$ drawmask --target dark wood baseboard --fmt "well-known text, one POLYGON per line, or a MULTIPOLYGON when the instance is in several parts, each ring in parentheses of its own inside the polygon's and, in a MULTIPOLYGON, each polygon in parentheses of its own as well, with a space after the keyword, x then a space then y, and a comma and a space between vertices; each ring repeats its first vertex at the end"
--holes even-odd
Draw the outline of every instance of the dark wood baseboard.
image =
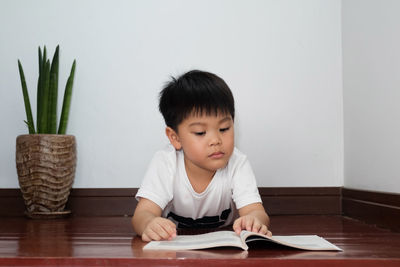
POLYGON ((269 215, 274 215, 341 215, 341 187, 285 187, 281 188, 277 187, 271 188, 258 188, 265 208, 269 215))
POLYGON ((400 232, 400 194, 395 194, 351 189, 343 188, 342 193, 342 199, 343 215, 363 221, 369 224, 372 224, 398 232, 400 232))
MULTIPOLYGON (((268 214, 273 215, 343 215, 385 228, 400 232, 400 194, 394 194, 374 192, 337 187, 279 187, 270 188, 260 187, 259 191, 268 214)), ((131 216, 136 206, 136 201, 134 197, 138 188, 85 188, 83 189, 72 189, 66 209, 72 210, 73 216, 131 216)), ((19 189, 0 189, 0 216, 23 216, 25 207, 23 201, 21 193, 19 189)))
POLYGON ((132 216, 137 203, 135 196, 138 189, 136 188, 105 188, 103 189, 72 189, 68 203, 66 208, 71 210, 75 216, 132 216))
MULTIPOLYGON (((85 188, 83 189, 72 189, 66 206, 66 210, 71 210, 74 216, 131 216, 136 206, 136 201, 134 197, 137 191, 137 188, 85 188)), ((0 216, 24 216, 25 206, 20 189, 0 189, 0 216)))
POLYGON ((24 203, 20 189, 0 189, 0 217, 5 216, 20 216, 24 215, 25 206, 24 203))
MULTIPOLYGON (((267 212, 271 215, 330 215, 341 214, 341 187, 301 187, 297 188, 291 187, 285 188, 259 188, 260 194, 267 212)), ((74 216, 131 216, 136 206, 136 201, 134 197, 138 188, 106 188, 102 189, 96 188, 86 188, 84 189, 72 189, 66 209, 72 210, 74 216)), ((24 216, 24 203, 19 189, 0 189, 0 216, 24 216)))

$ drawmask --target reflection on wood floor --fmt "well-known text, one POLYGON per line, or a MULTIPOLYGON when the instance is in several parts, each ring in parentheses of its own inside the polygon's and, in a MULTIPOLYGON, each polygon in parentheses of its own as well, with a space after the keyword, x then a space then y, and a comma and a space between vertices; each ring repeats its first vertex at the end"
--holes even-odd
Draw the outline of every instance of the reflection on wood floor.
POLYGON ((132 264, 149 266, 170 265, 184 265, 197 266, 227 264, 231 263, 235 265, 243 264, 257 266, 286 266, 292 264, 299 266, 318 266, 317 264, 333 266, 400 266, 400 233, 395 233, 340 216, 330 216, 309 215, 305 216, 272 216, 271 230, 275 235, 317 234, 343 249, 343 252, 311 252, 279 247, 266 249, 258 248, 245 251, 233 248, 223 248, 192 251, 181 251, 177 252, 163 251, 143 251, 144 242, 133 233, 129 217, 72 217, 64 219, 50 220, 34 220, 21 217, 4 217, 0 219, 0 265, 25 265, 40 265, 44 266, 57 265, 71 266, 76 265, 90 266, 121 265, 127 266, 132 264))

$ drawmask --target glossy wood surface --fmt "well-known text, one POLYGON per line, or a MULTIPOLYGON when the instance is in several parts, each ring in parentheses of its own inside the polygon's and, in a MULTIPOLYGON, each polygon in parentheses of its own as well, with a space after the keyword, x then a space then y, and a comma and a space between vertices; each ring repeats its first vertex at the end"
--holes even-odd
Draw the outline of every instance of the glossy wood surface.
POLYGON ((341 216, 315 215, 307 216, 273 216, 271 229, 275 235, 316 234, 321 236, 343 249, 343 252, 311 252, 279 247, 257 248, 246 251, 230 248, 223 248, 194 251, 167 252, 153 251, 143 251, 144 242, 132 232, 129 217, 74 217, 49 221, 27 219, 23 217, 6 217, 0 218, 0 266, 7 266, 123 266, 213 266, 217 265, 230 266, 400 266, 400 234, 381 229, 341 216))

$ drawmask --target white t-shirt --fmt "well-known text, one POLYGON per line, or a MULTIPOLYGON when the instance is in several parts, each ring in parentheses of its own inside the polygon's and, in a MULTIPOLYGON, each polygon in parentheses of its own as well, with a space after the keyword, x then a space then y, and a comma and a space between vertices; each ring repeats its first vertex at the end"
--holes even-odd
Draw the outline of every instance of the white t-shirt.
POLYGON ((218 169, 208 186, 203 192, 199 193, 195 192, 189 180, 185 169, 184 156, 183 151, 176 151, 172 145, 168 145, 165 149, 158 151, 153 158, 146 173, 141 186, 136 195, 136 199, 145 198, 150 200, 157 204, 163 211, 162 216, 175 222, 178 228, 208 228, 221 227, 229 225, 238 217, 237 209, 253 203, 262 203, 258 190, 255 177, 246 156, 235 148, 229 161, 226 167, 218 169))

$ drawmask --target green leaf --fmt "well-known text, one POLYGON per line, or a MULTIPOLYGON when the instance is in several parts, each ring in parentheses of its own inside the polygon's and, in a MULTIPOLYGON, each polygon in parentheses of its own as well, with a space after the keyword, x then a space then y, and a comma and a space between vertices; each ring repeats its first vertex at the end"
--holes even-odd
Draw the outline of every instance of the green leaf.
POLYGON ((27 118, 27 122, 29 133, 30 134, 35 134, 35 130, 34 125, 31 108, 28 91, 27 88, 24 74, 22 66, 19 60, 18 61, 18 65, 21 83, 23 93, 25 108, 27 118))
POLYGON ((59 127, 58 130, 58 134, 66 134, 66 130, 68 122, 70 107, 72 92, 73 83, 76 64, 76 60, 75 59, 72 65, 70 75, 67 81, 64 93, 64 96, 62 110, 59 127))
POLYGON ((43 63, 42 68, 43 68, 42 71, 44 69, 45 65, 45 64, 47 61, 47 50, 45 45, 44 48, 42 63, 43 63))
POLYGON ((41 74, 43 66, 43 59, 42 52, 40 46, 38 48, 38 52, 39 68, 39 75, 41 74))
POLYGON ((30 133, 32 132, 34 134, 35 133, 35 129, 25 120, 24 121, 27 126, 30 133))
POLYGON ((52 134, 56 134, 57 132, 57 112, 58 90, 58 83, 59 61, 59 47, 58 45, 54 54, 51 66, 50 75, 49 91, 48 116, 48 133, 52 134))
POLYGON ((46 117, 46 115, 43 115, 43 103, 44 99, 43 94, 44 94, 45 74, 45 68, 47 60, 47 51, 46 46, 44 46, 43 53, 41 60, 41 64, 39 64, 40 72, 39 79, 40 87, 40 91, 38 88, 37 105, 37 112, 38 110, 37 117, 38 115, 37 122, 37 132, 40 133, 46 133, 45 129, 42 128, 44 124, 42 122, 42 118, 46 117))
POLYGON ((50 62, 51 61, 47 60, 42 74, 43 76, 43 93, 42 106, 41 123, 40 128, 41 126, 41 133, 48 133, 48 127, 47 129, 48 121, 48 116, 49 98, 49 94, 50 74, 50 62))
POLYGON ((42 133, 41 130, 41 123, 42 111, 43 91, 43 67, 44 69, 43 57, 42 52, 40 46, 38 50, 39 64, 39 74, 37 88, 37 131, 38 133, 42 133))

